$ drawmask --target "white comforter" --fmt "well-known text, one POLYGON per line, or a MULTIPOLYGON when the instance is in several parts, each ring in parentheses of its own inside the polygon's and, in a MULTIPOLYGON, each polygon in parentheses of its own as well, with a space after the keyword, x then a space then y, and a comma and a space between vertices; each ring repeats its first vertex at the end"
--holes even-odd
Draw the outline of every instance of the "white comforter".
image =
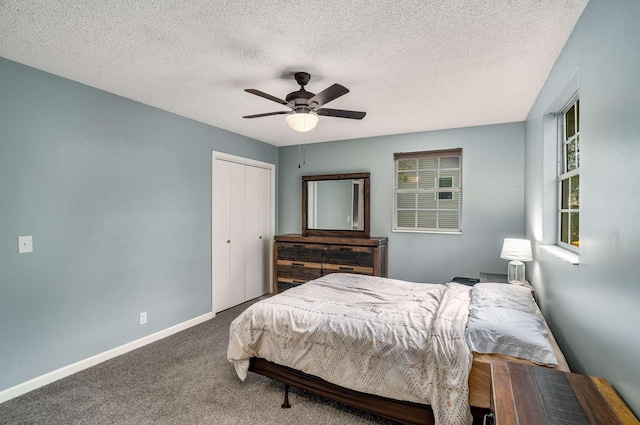
POLYGON ((471 287, 455 284, 420 284, 382 278, 349 274, 330 274, 254 304, 232 322, 227 357, 234 365, 240 379, 246 379, 250 357, 258 357, 314 375, 339 386, 384 397, 432 405, 437 425, 469 425, 471 420, 468 398, 468 379, 472 362, 472 355, 465 340, 465 328, 468 318, 471 287))

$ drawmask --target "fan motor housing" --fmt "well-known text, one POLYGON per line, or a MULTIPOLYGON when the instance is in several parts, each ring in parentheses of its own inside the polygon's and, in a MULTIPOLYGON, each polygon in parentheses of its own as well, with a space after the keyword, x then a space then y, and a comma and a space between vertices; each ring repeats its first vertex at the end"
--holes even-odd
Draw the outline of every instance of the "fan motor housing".
POLYGON ((301 105, 307 105, 308 98, 309 99, 316 95, 303 89, 298 91, 293 92, 287 95, 285 99, 288 102, 293 102, 296 106, 301 105))

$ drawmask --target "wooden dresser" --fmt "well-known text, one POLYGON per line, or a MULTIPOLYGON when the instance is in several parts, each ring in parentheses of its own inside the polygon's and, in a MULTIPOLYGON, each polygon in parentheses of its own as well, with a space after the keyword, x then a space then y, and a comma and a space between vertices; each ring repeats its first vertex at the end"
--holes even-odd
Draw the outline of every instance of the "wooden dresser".
POLYGON ((291 287, 331 273, 353 273, 377 276, 387 277, 387 237, 379 237, 358 238, 352 237, 303 236, 295 234, 275 236, 274 241, 274 294, 291 287))

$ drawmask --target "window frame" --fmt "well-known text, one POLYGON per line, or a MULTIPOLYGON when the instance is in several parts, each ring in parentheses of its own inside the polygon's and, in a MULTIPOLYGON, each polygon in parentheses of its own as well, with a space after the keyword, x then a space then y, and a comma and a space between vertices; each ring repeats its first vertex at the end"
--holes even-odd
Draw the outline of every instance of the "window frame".
MULTIPOLYGON (((392 220, 392 232, 423 233, 450 234, 462 234, 462 229, 463 181, 462 148, 456 148, 454 149, 435 150, 418 152, 394 153, 393 209, 392 220), (436 172, 434 188, 430 189, 421 189, 417 187, 414 189, 398 189, 399 174, 404 170, 399 170, 399 165, 400 161, 408 159, 414 159, 417 161, 429 158, 438 158, 438 165, 436 172), (454 229, 450 229, 437 227, 433 228, 413 227, 402 227, 398 226, 398 210, 427 211, 436 211, 436 226, 438 226, 439 212, 444 211, 456 211, 458 214, 458 226, 454 229), (411 209, 405 208, 398 209, 398 193, 414 193, 418 194, 433 193, 437 208, 433 209, 419 208, 417 197, 415 208, 411 209), (440 172, 450 170, 458 170, 459 174, 459 186, 453 186, 454 182, 453 176, 451 182, 452 187, 444 187, 440 186, 441 179, 449 176, 441 177, 440 172), (440 196, 444 193, 459 193, 458 209, 443 208, 439 208, 440 200, 449 200, 440 196), (440 168, 440 158, 458 157, 458 167, 454 168, 440 168)), ((419 168, 416 168, 415 172, 419 172, 419 168)), ((418 218, 416 213, 416 227, 418 218)))
POLYGON ((566 181, 569 188, 567 196, 571 193, 571 181, 573 177, 580 177, 580 126, 578 125, 580 116, 580 95, 577 91, 557 114, 557 147, 558 151, 557 178, 557 195, 556 218, 557 223, 556 240, 557 246, 579 254, 580 227, 578 223, 578 236, 577 238, 578 246, 571 245, 571 222, 572 214, 578 214, 578 222, 579 224, 580 208, 580 199, 578 199, 578 209, 571 208, 571 204, 567 201, 567 208, 563 208, 563 183, 566 181), (575 130, 574 134, 567 141, 566 134, 566 114, 575 106, 574 122, 575 130), (576 141, 575 168, 571 170, 567 171, 567 148, 572 141, 576 141), (563 225, 562 214, 567 214, 568 242, 562 241, 563 225))

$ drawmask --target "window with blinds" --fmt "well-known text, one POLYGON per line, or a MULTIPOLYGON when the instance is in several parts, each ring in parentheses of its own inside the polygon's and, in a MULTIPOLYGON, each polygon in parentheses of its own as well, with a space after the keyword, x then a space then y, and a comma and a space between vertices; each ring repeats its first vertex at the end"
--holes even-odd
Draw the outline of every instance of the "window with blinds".
POLYGON ((395 170, 394 199, 394 216, 393 231, 399 231, 461 233, 462 149, 445 150, 430 151, 394 154, 395 170))
POLYGON ((580 121, 579 100, 576 96, 559 115, 559 143, 561 163, 559 167, 558 184, 559 203, 558 216, 559 226, 558 245, 576 251, 579 247, 580 168, 580 121))

